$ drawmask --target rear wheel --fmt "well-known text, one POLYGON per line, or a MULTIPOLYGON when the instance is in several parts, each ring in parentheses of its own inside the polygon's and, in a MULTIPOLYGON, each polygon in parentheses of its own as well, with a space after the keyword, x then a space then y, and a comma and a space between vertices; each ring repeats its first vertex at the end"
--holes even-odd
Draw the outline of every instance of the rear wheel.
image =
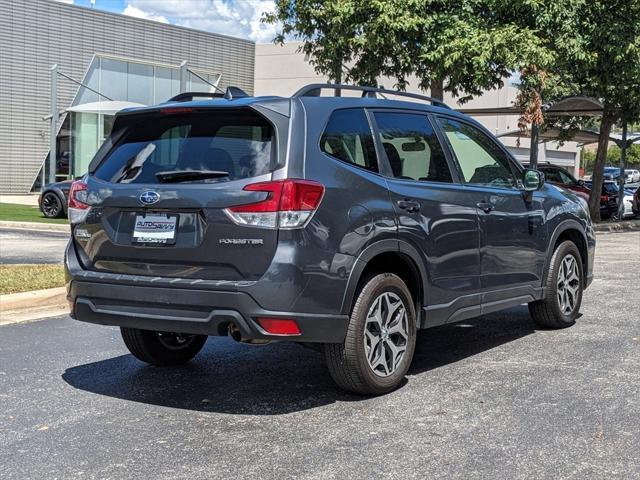
POLYGON ((406 285, 398 276, 388 273, 374 276, 367 280, 359 291, 351 316, 347 334, 343 344, 325 344, 325 356, 331 376, 341 388, 357 393, 377 395, 387 393, 400 385, 411 363, 415 349, 416 335, 416 316, 412 297, 406 285))
POLYGON ((62 202, 56 193, 52 192, 46 192, 42 199, 41 209, 45 217, 50 218, 57 218, 61 216, 64 212, 62 202))
POLYGON ((534 321, 539 325, 546 328, 563 328, 573 325, 579 314, 582 299, 583 281, 583 272, 580 254, 575 244, 570 241, 563 241, 553 253, 545 280, 544 289, 544 297, 540 300, 529 303, 529 310, 534 321))
POLYGON ((169 332, 161 332, 121 327, 121 334, 125 344, 131 353, 139 360, 157 366, 171 366, 184 364, 193 358, 203 347, 207 339, 207 335, 194 335, 169 332))

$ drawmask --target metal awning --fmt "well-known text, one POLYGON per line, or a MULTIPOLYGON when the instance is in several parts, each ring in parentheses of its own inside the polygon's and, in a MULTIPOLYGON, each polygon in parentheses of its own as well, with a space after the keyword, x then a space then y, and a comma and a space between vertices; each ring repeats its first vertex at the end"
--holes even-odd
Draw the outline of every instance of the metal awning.
POLYGON ((90 113, 108 115, 115 115, 117 112, 126 108, 140 107, 144 107, 145 105, 133 102, 123 101, 100 101, 96 102, 92 102, 78 105, 67 108, 66 111, 69 112, 90 113))
MULTIPOLYGON (((576 142, 583 145, 593 144, 598 142, 599 135, 597 131, 587 130, 580 130, 568 141, 576 142)), ((561 131, 557 129, 549 129, 538 133, 540 143, 551 141, 557 141, 561 131)), ((531 138, 531 130, 520 131, 520 129, 506 132, 497 135, 497 137, 502 137, 531 138)), ((622 145, 622 136, 618 134, 611 134, 608 139, 621 147, 622 145)), ((632 134, 633 136, 627 139, 627 144, 629 145, 640 141, 640 134, 632 134)))
MULTIPOLYGON (((583 96, 572 96, 560 99, 552 104, 543 106, 543 111, 546 116, 600 116, 603 111, 603 107, 602 103, 595 99, 583 96)), ((474 116, 510 115, 517 116, 521 114, 520 110, 514 106, 506 106, 508 107, 485 108, 465 108, 457 109, 458 112, 469 115, 474 116)))

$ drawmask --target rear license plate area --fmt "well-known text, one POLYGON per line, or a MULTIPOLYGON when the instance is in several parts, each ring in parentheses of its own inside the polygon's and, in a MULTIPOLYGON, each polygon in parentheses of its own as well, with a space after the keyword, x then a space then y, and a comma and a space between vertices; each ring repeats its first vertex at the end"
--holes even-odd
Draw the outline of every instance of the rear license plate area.
POLYGON ((173 245, 176 241, 176 237, 178 221, 178 215, 174 215, 161 213, 143 213, 135 215, 134 227, 132 237, 132 243, 136 245, 173 245))

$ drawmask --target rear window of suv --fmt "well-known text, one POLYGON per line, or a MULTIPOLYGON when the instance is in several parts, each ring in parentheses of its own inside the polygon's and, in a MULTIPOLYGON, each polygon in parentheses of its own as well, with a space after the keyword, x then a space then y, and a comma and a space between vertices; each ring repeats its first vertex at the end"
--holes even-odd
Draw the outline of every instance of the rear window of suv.
POLYGON ((269 172, 273 154, 274 136, 273 128, 267 120, 252 111, 229 111, 217 110, 212 112, 169 114, 161 116, 141 116, 139 121, 130 124, 122 138, 106 156, 95 171, 95 176, 102 180, 115 183, 199 182, 219 182, 258 176, 269 172))

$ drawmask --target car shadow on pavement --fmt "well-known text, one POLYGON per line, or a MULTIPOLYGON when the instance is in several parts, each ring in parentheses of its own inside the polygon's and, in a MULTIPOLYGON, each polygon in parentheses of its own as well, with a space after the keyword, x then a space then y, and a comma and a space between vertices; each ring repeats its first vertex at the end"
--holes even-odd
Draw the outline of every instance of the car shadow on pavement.
MULTIPOLYGON (((359 401, 368 397, 347 394, 336 387, 324 365, 322 355, 316 351, 294 344, 275 344, 258 347, 238 344, 227 338, 212 337, 195 360, 183 367, 161 368, 144 365, 128 354, 68 368, 62 376, 65 382, 77 389, 101 395, 154 405, 207 412, 254 415, 277 415, 301 411, 326 405, 339 401, 359 401)), ((418 375, 446 364, 450 364, 525 336, 536 331, 525 306, 478 318, 457 324, 447 325, 419 332, 414 361, 408 375, 418 375)))
POLYGON ((456 323, 419 331, 414 359, 408 373, 410 375, 419 374, 440 367, 500 346, 531 334, 540 328, 533 323, 526 305, 456 323))

